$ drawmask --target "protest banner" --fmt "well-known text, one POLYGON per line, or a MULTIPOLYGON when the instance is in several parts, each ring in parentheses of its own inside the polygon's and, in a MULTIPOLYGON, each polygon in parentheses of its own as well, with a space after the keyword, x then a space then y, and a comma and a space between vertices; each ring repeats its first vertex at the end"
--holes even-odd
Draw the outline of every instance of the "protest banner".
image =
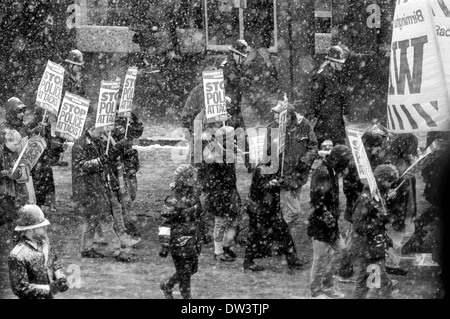
POLYGON ((105 131, 112 131, 114 128, 115 120, 116 108, 118 101, 119 92, 120 86, 120 81, 102 81, 100 90, 99 99, 99 103, 97 109, 97 114, 96 119, 95 128, 99 128, 105 131))
POLYGON ((42 154, 46 148, 47 144, 44 138, 40 136, 34 136, 29 138, 25 146, 22 150, 15 164, 14 164, 12 172, 14 173, 16 171, 20 164, 23 164, 31 171, 36 164, 42 154))
POLYGON ((61 101, 63 87, 64 73, 64 68, 61 66, 49 60, 40 83, 37 93, 36 105, 54 114, 58 114, 59 109, 61 101))
POLYGON ((372 196, 379 196, 379 193, 376 181, 372 171, 372 169, 363 144, 360 132, 359 131, 346 128, 347 135, 349 140, 349 143, 354 159, 358 174, 361 181, 366 183, 369 186, 372 196))
POLYGON ((124 82, 118 113, 118 117, 131 117, 132 105, 135 89, 136 79, 138 71, 138 67, 130 67, 127 72, 124 82))
POLYGON ((55 134, 72 142, 82 136, 83 129, 87 116, 90 101, 68 92, 66 92, 62 103, 60 112, 57 121, 55 129, 55 134))
POLYGON ((226 104, 224 81, 223 74, 223 70, 215 70, 211 71, 203 71, 203 81, 205 104, 205 111, 207 123, 210 123, 226 121, 228 118, 228 114, 226 104))
POLYGON ((450 98, 449 94, 450 68, 450 57, 448 53, 450 49, 450 44, 448 40, 450 35, 450 0, 411 0, 397 2, 393 19, 393 28, 390 69, 390 79, 387 112, 389 132, 400 133, 435 131, 450 131, 450 98))

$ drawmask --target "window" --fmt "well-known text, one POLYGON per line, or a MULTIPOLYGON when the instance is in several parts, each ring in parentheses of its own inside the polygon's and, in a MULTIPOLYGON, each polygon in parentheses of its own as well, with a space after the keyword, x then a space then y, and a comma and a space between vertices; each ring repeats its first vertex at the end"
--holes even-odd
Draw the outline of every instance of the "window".
POLYGON ((332 41, 332 31, 331 33, 332 25, 332 0, 315 0, 315 9, 314 13, 315 17, 315 54, 323 54, 327 53, 332 41))
POLYGON ((271 52, 277 52, 277 32, 276 9, 276 0, 204 0, 204 7, 207 50, 224 51, 238 39, 244 39, 253 47, 259 47, 263 46, 268 47, 271 52))

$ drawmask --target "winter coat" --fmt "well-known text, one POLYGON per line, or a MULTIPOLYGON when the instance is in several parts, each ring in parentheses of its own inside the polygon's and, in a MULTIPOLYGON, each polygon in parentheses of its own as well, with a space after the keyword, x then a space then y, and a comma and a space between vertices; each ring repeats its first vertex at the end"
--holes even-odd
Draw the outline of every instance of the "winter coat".
POLYGON ((204 222, 202 209, 198 192, 193 188, 179 186, 172 190, 172 194, 166 198, 161 214, 162 220, 160 227, 166 227, 170 228, 170 237, 169 248, 173 256, 174 255, 185 257, 195 257, 199 255, 201 250, 201 241, 204 235, 204 222))
MULTIPOLYGON (((408 216, 414 217, 417 215, 416 194, 416 181, 415 177, 409 177, 406 181, 398 190, 395 197, 392 199, 387 201, 387 207, 390 212, 392 220, 392 226, 395 231, 402 232, 405 228, 405 221, 408 216)), ((393 184, 392 188, 395 189, 402 182, 401 180, 393 184)))
POLYGON ((345 144, 346 136, 345 127, 343 117, 348 115, 348 97, 347 88, 344 79, 344 73, 332 70, 331 65, 326 65, 324 68, 319 70, 314 76, 312 81, 311 94, 309 105, 309 112, 305 115, 309 118, 316 117, 317 121, 314 129, 318 140, 320 144, 326 140, 332 140, 334 144, 345 144))
POLYGON ((8 262, 11 286, 13 293, 21 299, 52 299, 53 295, 50 291, 50 283, 60 278, 65 278, 62 268, 52 247, 49 247, 48 243, 39 243, 37 245, 23 236, 19 242, 10 253, 8 262))
POLYGON ((309 225, 308 223, 307 233, 312 239, 324 242, 334 242, 339 236, 338 220, 340 215, 339 204, 339 181, 338 176, 326 161, 325 159, 316 169, 311 176, 310 201, 313 210, 308 219, 309 225))
MULTIPOLYGON (((138 155, 138 151, 132 148, 132 145, 129 145, 125 150, 121 158, 123 162, 127 175, 132 175, 139 171, 140 167, 139 159, 138 155)), ((137 116, 134 112, 131 112, 130 125, 128 130, 127 137, 130 137, 134 139, 138 139, 142 136, 144 129, 144 124, 137 116)), ((116 117, 115 124, 115 128, 112 133, 112 137, 117 141, 122 140, 125 136, 127 118, 116 117)))
MULTIPOLYGON (((308 179, 311 167, 318 154, 318 148, 316 136, 307 119, 292 111, 292 115, 297 117, 297 122, 294 123, 286 128, 286 136, 283 173, 281 175, 283 180, 281 188, 286 189, 297 189, 305 184, 308 179)), ((272 122, 268 127, 267 135, 266 139, 268 154, 271 154, 271 138, 277 139, 278 137, 271 137, 271 128, 278 128, 279 126, 277 122, 272 122)), ((283 157, 281 153, 279 159, 279 168, 281 171, 283 157)), ((290 111, 292 110, 288 110, 288 116, 290 111)))
POLYGON ((264 258, 272 255, 272 249, 279 247, 280 252, 284 254, 295 252, 295 246, 288 226, 281 215, 280 208, 280 187, 268 184, 274 179, 277 179, 278 174, 261 174, 261 165, 254 170, 250 188, 249 201, 247 208, 247 213, 249 217, 249 229, 245 254, 249 255, 253 258, 264 258))
POLYGON ((199 113, 203 110, 205 104, 204 102, 204 98, 203 83, 200 83, 194 87, 190 92, 188 96, 182 111, 181 117, 182 125, 189 130, 189 131, 192 136, 194 133, 194 120, 199 113))
POLYGON ((98 158, 105 153, 106 143, 101 140, 92 138, 87 130, 80 138, 76 140, 72 149, 72 182, 73 200, 84 213, 90 215, 103 213, 110 214, 110 202, 109 197, 111 193, 111 189, 110 182, 112 174, 108 165, 103 165, 98 158))
POLYGON ((352 213, 353 215, 354 206, 357 200, 364 188, 364 184, 360 180, 356 166, 353 160, 348 167, 348 172, 343 178, 343 191, 346 197, 346 207, 344 215, 345 220, 351 223, 353 222, 352 213))
POLYGON ((389 214, 384 212, 380 203, 371 198, 370 191, 367 187, 359 197, 355 205, 355 209, 353 213, 353 231, 351 236, 350 255, 354 258, 362 257, 368 260, 377 260, 385 258, 385 254, 388 248, 388 239, 386 231, 386 226, 389 222, 389 214))
MULTIPOLYGON (((23 204, 25 204, 28 198, 28 193, 26 187, 24 183, 18 183, 22 176, 22 173, 19 169, 16 174, 12 176, 14 178, 12 179, 8 176, 0 177, 0 199, 5 196, 13 197, 18 200, 23 198, 23 204)), ((11 152, 4 144, 0 144, 0 171, 10 171, 13 167, 19 156, 19 153, 11 152)))
POLYGON ((237 64, 234 60, 230 54, 225 61, 223 61, 219 68, 223 70, 224 79, 225 85, 225 95, 232 99, 231 105, 227 106, 228 112, 232 117, 227 121, 229 126, 233 126, 235 128, 241 128, 245 129, 245 125, 241 109, 242 105, 243 83, 243 68, 237 64))
POLYGON ((66 91, 76 95, 86 98, 86 92, 83 77, 79 79, 69 72, 66 72, 64 79, 63 89, 64 95, 66 91))

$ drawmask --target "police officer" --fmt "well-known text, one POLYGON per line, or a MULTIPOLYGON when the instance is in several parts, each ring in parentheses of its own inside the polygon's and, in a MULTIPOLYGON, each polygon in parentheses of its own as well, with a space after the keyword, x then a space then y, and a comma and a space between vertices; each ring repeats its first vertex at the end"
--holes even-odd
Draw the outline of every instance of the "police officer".
POLYGON ((50 245, 47 233, 47 226, 51 224, 45 217, 41 209, 35 205, 24 205, 19 212, 19 217, 15 231, 20 232, 20 236, 17 244, 11 252, 9 256, 8 262, 11 286, 13 293, 21 299, 52 299, 55 294, 67 291, 69 287, 60 263, 53 249, 50 245))
POLYGON ((69 52, 68 56, 65 60, 65 64, 64 66, 66 70, 63 92, 69 91, 71 93, 84 97, 86 94, 84 85, 83 80, 83 75, 82 70, 84 66, 84 61, 82 52, 76 49, 74 49, 69 52))
POLYGON ((329 51, 325 61, 313 77, 309 106, 309 110, 305 116, 313 122, 313 118, 317 119, 314 129, 320 146, 326 140, 330 140, 335 144, 345 144, 346 139, 345 126, 348 114, 348 96, 345 81, 345 77, 342 71, 347 58, 348 54, 341 46, 332 46, 329 51))

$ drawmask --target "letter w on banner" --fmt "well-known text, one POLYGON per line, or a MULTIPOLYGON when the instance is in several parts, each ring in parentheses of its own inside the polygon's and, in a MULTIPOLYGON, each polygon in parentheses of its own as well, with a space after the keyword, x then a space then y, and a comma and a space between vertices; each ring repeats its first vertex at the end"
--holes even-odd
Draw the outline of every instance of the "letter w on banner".
POLYGON ((450 79, 450 58, 448 53, 450 49, 450 44, 448 40, 440 36, 436 31, 438 25, 446 29, 450 28, 450 19, 449 14, 450 0, 410 0, 408 1, 400 1, 396 6, 393 24, 392 50, 390 68, 390 81, 387 112, 388 118, 388 128, 390 132, 399 133, 433 131, 443 131, 450 130, 449 112, 450 108, 450 100, 448 86, 450 79))

